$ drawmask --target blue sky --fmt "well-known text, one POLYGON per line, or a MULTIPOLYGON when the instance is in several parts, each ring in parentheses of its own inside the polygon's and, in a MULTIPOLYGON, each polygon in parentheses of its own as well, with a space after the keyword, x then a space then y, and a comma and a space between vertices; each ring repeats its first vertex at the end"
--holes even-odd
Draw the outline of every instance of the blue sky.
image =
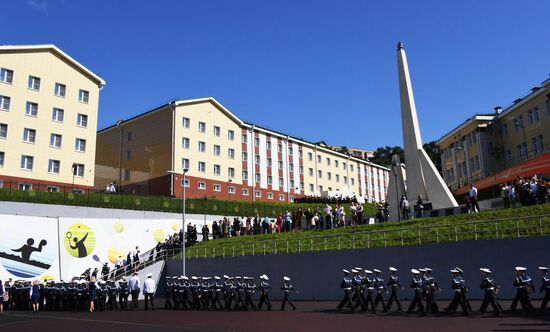
POLYGON ((407 50, 422 135, 425 142, 439 138, 474 114, 492 112, 494 105, 506 106, 549 77, 550 70, 548 17, 550 0, 516 1, 503 0, 421 1, 298 1, 294 0, 138 1, 15 0, 3 3, 0 13, 0 42, 4 44, 26 44, 53 43, 108 81, 100 96, 99 129, 112 124, 117 120, 140 113, 174 98, 186 99, 213 96, 242 119, 312 141, 324 140, 331 144, 370 148, 387 145, 402 145, 396 58, 396 42, 403 41, 407 50))

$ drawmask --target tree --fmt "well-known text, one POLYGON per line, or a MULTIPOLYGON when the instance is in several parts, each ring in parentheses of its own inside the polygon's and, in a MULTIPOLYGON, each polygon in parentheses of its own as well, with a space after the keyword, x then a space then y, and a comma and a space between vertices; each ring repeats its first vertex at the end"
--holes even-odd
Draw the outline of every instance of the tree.
POLYGON ((423 144, 423 147, 429 157, 432 161, 439 172, 443 171, 442 170, 441 163, 441 152, 439 147, 437 143, 437 141, 431 141, 431 142, 423 144))
POLYGON ((387 167, 391 167, 391 160, 393 154, 398 154, 401 162, 405 164, 404 150, 399 146, 390 147, 389 145, 385 147, 379 147, 373 154, 373 158, 370 159, 370 161, 376 164, 387 167))

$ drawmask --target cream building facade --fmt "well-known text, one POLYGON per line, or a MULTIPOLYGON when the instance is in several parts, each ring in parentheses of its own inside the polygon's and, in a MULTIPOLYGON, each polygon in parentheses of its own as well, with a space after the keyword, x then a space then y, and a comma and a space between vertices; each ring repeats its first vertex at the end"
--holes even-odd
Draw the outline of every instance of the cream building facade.
MULTIPOLYGON (((539 157, 550 152, 550 79, 546 79, 540 86, 532 88, 530 93, 524 97, 515 100, 512 105, 504 109, 496 107, 494 113, 474 116, 441 138, 438 143, 441 149, 442 169, 445 181, 453 190, 539 157)), ((531 168, 532 175, 537 172, 537 168, 531 168)))
POLYGON ((275 201, 292 201, 296 196, 320 196, 340 191, 346 191, 360 195, 371 201, 385 200, 388 177, 388 169, 279 132, 244 122, 213 98, 174 101, 99 131, 98 135, 96 159, 96 189, 102 189, 111 182, 120 183, 123 191, 144 194, 182 195, 181 176, 183 168, 187 169, 185 185, 188 197, 204 197, 222 199, 275 201), (180 174, 173 175, 166 172, 172 170, 180 174))
POLYGON ((99 93, 105 83, 102 79, 54 45, 34 45, 32 46, 0 46, 0 187, 8 187, 24 190, 42 190, 57 191, 69 189, 73 186, 79 190, 94 187, 95 156, 99 93))

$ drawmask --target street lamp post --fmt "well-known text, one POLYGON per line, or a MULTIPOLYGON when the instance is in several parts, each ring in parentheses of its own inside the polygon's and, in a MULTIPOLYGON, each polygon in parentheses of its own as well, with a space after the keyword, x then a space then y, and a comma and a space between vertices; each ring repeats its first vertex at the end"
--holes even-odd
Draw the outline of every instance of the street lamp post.
MULTIPOLYGON (((185 222, 186 212, 186 208, 185 204, 186 198, 186 188, 185 186, 186 174, 188 171, 187 167, 182 170, 182 180, 181 184, 182 188, 182 240, 181 238, 182 246, 182 275, 186 276, 186 261, 185 263, 186 255, 186 246, 185 248, 186 238, 185 222)), ((174 171, 170 171, 166 172, 173 175, 178 173, 174 171)))

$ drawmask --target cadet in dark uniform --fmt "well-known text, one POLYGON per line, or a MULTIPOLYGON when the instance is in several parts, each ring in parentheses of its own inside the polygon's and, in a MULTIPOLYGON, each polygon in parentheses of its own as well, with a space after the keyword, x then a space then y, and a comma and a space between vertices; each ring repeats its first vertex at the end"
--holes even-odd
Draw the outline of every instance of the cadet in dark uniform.
POLYGON ((167 310, 173 309, 177 309, 177 303, 173 303, 172 300, 173 300, 174 288, 176 288, 175 282, 177 277, 166 277, 166 282, 164 290, 165 292, 165 302, 164 309, 167 310))
POLYGON ((398 298, 397 294, 399 290, 403 290, 404 289, 400 283, 396 274, 397 270, 397 269, 393 267, 389 267, 390 272, 391 274, 388 281, 386 285, 390 287, 390 296, 389 298, 386 306, 387 310, 391 310, 392 305, 393 301, 395 301, 397 305, 398 311, 402 310, 401 304, 398 298))
POLYGON ((376 269, 372 270, 376 273, 375 277, 375 281, 376 297, 374 301, 374 309, 376 310, 378 303, 381 303, 383 311, 383 312, 387 312, 387 308, 384 302, 384 294, 386 291, 384 283, 384 279, 380 276, 381 272, 380 270, 376 269))
POLYGON ((521 304, 523 309, 526 314, 530 314, 534 313, 534 308, 531 302, 530 297, 530 293, 535 290, 535 286, 534 286, 530 277, 526 273, 526 267, 516 267, 516 277, 513 284, 517 289, 516 295, 511 305, 511 311, 515 311, 518 300, 521 304))
POLYGON ((548 274, 548 267, 539 267, 540 272, 541 270, 542 276, 542 281, 541 286, 539 291, 540 293, 545 292, 544 298, 542 300, 541 305, 539 310, 542 314, 545 311, 547 304, 550 299, 550 277, 548 274))
POLYGON ((360 306, 363 310, 365 307, 365 303, 363 295, 363 282, 364 278, 359 274, 359 270, 355 269, 351 269, 352 277, 352 285, 353 295, 350 302, 355 304, 354 309, 355 309, 360 306))
POLYGON ((224 286, 223 290, 224 294, 225 309, 227 310, 231 309, 233 302, 235 302, 235 294, 234 289, 235 287, 233 283, 233 278, 230 277, 226 275, 224 275, 224 286))
POLYGON ((110 310, 117 309, 118 309, 117 300, 117 296, 119 292, 119 288, 118 287, 114 281, 110 281, 108 282, 107 283, 107 289, 108 297, 107 306, 108 306, 110 310))
POLYGON ((426 300, 426 309, 433 313, 437 313, 439 310, 437 303, 435 299, 435 292, 440 289, 435 279, 432 274, 433 269, 429 268, 424 268, 425 273, 423 275, 424 280, 425 284, 426 300))
POLYGON ((256 286, 253 282, 253 278, 251 277, 244 277, 244 280, 247 282, 244 284, 245 288, 245 301, 246 309, 250 308, 256 311, 258 310, 252 299, 256 286))
POLYGON ((480 268, 482 280, 481 283, 480 288, 484 290, 485 293, 484 298, 479 310, 479 311, 484 314, 488 306, 490 303, 494 311, 494 315, 497 316, 499 315, 501 310, 496 298, 496 294, 498 293, 499 287, 491 276, 491 270, 487 268, 480 268))
POLYGON ((128 284, 124 277, 123 279, 119 280, 119 299, 120 309, 123 310, 128 310, 128 299, 129 293, 128 284))
POLYGON ((411 283, 410 288, 412 288, 414 292, 414 297, 406 313, 412 313, 417 305, 418 306, 421 314, 425 316, 424 304, 423 306, 422 297, 424 290, 424 286, 422 277, 420 275, 420 271, 416 269, 410 269, 413 276, 411 283))
POLYGON ((284 292, 284 296, 280 310, 283 311, 285 308, 286 303, 287 303, 292 307, 295 312, 296 308, 293 303, 289 300, 290 291, 294 291, 297 292, 293 287, 291 283, 290 282, 290 278, 286 276, 284 276, 284 282, 281 288, 284 292))
POLYGON ((365 269, 364 271, 366 275, 364 282, 367 294, 365 300, 365 310, 369 311, 369 306, 372 313, 376 313, 376 311, 374 303, 374 294, 375 290, 376 280, 372 275, 372 271, 365 269))
POLYGON ((221 282, 221 278, 218 276, 214 276, 214 281, 212 285, 213 291, 212 308, 215 309, 223 309, 223 304, 222 306, 221 300, 223 296, 222 292, 223 288, 223 283, 221 282))
POLYGON ((465 295, 466 291, 465 280, 461 276, 459 270, 455 269, 450 270, 452 276, 451 287, 454 292, 454 296, 452 301, 447 308, 444 309, 444 311, 449 312, 455 312, 459 303, 461 307, 464 315, 468 315, 468 308, 467 308, 465 295))
POLYGON ((352 296, 353 280, 350 276, 350 271, 343 269, 344 276, 340 286, 344 291, 344 296, 340 303, 338 304, 337 308, 338 310, 342 310, 344 306, 348 306, 351 312, 355 312, 355 307, 353 302, 352 301, 352 296))
POLYGON ((260 276, 261 281, 259 287, 258 287, 260 291, 260 298, 258 306, 258 309, 261 310, 264 303, 266 304, 267 310, 271 311, 272 308, 271 303, 269 296, 269 292, 272 288, 268 282, 269 278, 264 274, 264 275, 260 276))
POLYGON ((200 309, 200 285, 196 276, 192 276, 191 279, 190 289, 192 297, 192 307, 195 309, 200 309))

